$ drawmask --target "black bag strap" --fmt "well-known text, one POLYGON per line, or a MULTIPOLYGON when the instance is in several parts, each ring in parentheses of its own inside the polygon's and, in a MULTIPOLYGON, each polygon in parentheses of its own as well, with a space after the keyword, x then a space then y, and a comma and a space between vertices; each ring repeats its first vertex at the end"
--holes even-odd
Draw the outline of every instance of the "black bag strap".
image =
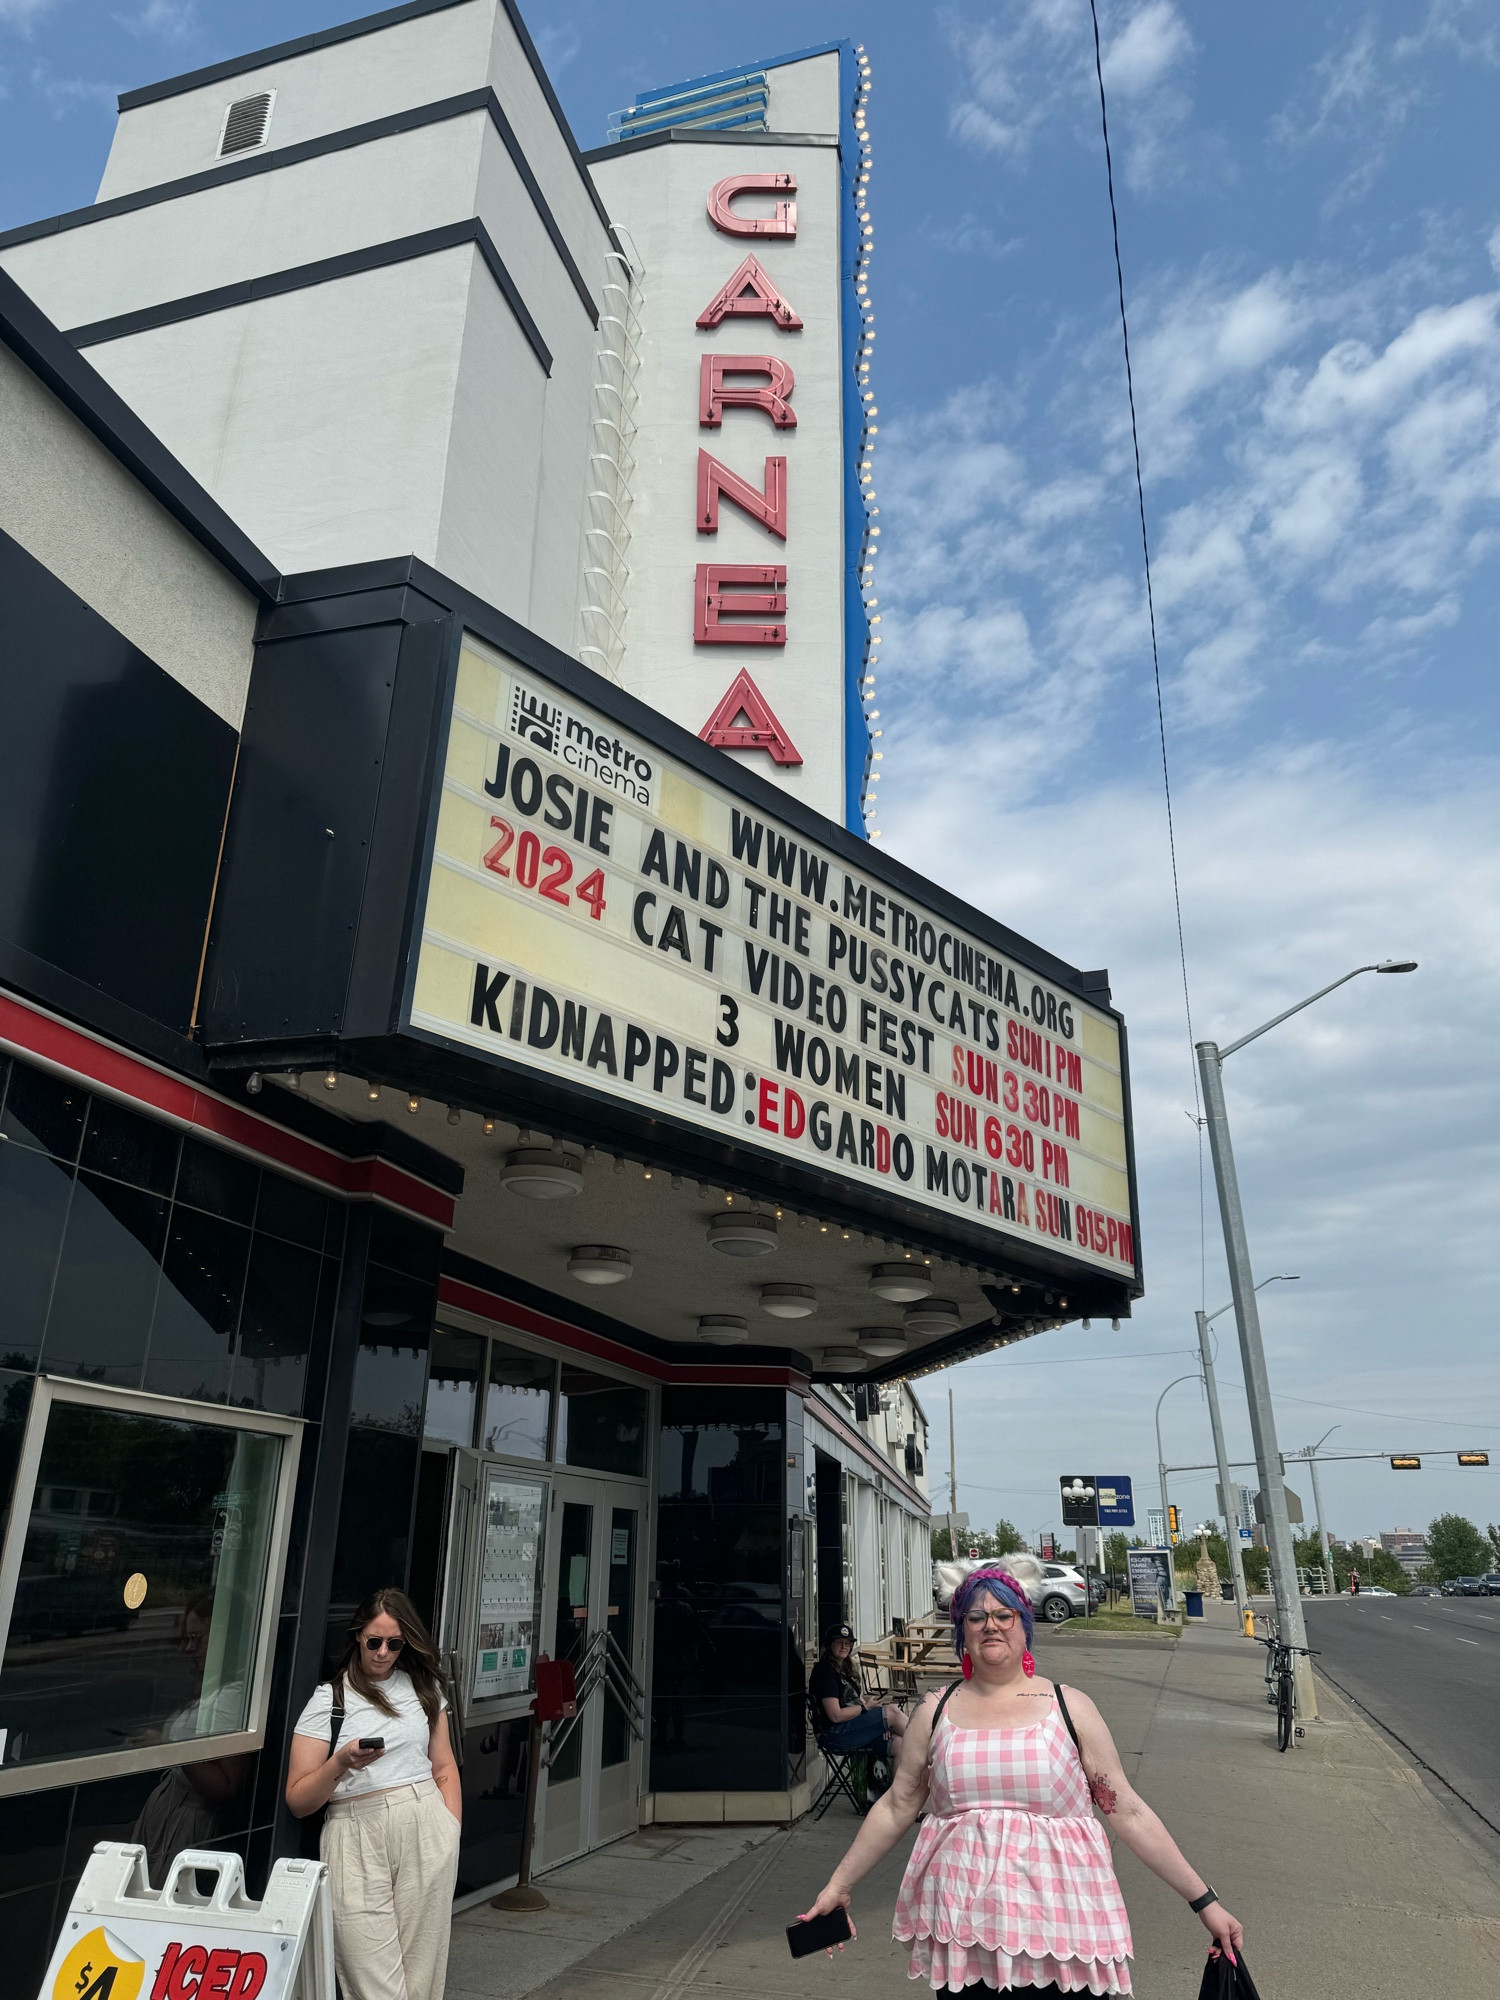
POLYGON ((965 1683, 960 1679, 949 1683, 942 1693, 933 1714, 929 1740, 929 1760, 931 1755, 932 1745, 935 1741, 936 1729, 944 1709, 952 1695, 965 1683))
POLYGON ((331 1688, 331 1700, 329 1753, 330 1757, 335 1753, 345 1718, 345 1703, 343 1682, 341 1677, 333 1682, 331 1688))
POLYGON ((1081 1765, 1083 1761, 1080 1739, 1067 1705, 1062 1685, 1054 1682, 1053 1691, 1060 1713, 1077 1752, 1081 1765))

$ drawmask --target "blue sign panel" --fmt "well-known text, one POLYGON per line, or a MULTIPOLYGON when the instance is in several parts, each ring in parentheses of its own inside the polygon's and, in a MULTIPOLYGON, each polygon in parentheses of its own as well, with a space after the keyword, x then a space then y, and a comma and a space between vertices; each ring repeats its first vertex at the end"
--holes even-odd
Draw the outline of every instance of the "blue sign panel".
POLYGON ((1096 1479, 1098 1503, 1098 1521, 1101 1528, 1131 1527, 1135 1524, 1131 1478, 1124 1476, 1098 1475, 1096 1479))

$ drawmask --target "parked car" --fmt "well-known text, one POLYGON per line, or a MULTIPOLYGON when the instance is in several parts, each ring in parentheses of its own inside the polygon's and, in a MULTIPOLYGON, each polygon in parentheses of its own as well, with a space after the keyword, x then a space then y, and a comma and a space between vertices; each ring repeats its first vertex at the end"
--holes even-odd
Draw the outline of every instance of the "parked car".
POLYGON ((1441 1595, 1438 1587, 1430 1584, 1413 1585, 1410 1594, 1415 1597, 1432 1597, 1441 1595))
POLYGON ((1478 1596, 1487 1594, 1483 1577, 1476 1575, 1464 1575, 1455 1579, 1455 1594, 1461 1596, 1478 1596))
POLYGON ((1104 1579, 1096 1572, 1090 1572, 1088 1592, 1081 1567, 1048 1562, 1043 1565, 1043 1594, 1037 1607, 1041 1619, 1058 1625, 1072 1616, 1084 1616, 1090 1596, 1096 1609, 1106 1600, 1107 1588, 1104 1579))
POLYGON ((1500 1596, 1500 1571, 1493 1571, 1488 1573, 1481 1579, 1485 1595, 1500 1596))
POLYGON ((1363 1586, 1359 1595, 1364 1596, 1387 1598, 1395 1596, 1399 1594, 1383 1587, 1373 1586, 1363 1586))
POLYGON ((1440 1588, 1440 1595, 1444 1597, 1450 1597, 1457 1594, 1456 1580, 1448 1579, 1442 1582, 1440 1588))

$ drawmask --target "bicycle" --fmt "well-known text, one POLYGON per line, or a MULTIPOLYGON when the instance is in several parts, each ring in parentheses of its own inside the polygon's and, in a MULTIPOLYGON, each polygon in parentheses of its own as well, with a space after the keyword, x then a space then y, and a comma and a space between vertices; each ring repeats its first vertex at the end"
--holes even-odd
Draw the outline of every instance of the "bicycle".
POLYGON ((1271 1635, 1260 1640, 1268 1652, 1265 1676, 1268 1702, 1277 1709, 1277 1749, 1284 1753, 1291 1745, 1294 1735, 1300 1739, 1305 1732, 1295 1722, 1295 1696, 1293 1656, 1316 1657, 1318 1649, 1289 1646, 1273 1631, 1271 1635))

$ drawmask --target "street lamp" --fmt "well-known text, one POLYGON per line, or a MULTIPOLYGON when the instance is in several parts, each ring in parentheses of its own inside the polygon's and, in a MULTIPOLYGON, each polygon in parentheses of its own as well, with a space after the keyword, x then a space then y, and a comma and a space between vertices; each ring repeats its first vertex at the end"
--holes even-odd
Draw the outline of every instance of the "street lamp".
MULTIPOLYGON (((1222 1060, 1364 971, 1402 974, 1417 969, 1414 960, 1389 960, 1354 969, 1221 1050, 1212 1040, 1196 1046, 1249 1407, 1249 1414, 1260 1482, 1281 1638, 1286 1644, 1306 1649, 1306 1637, 1252 1272, 1223 1093, 1222 1060)), ((1313 1678, 1305 1652, 1293 1654, 1298 1710, 1306 1719, 1316 1719, 1317 1709, 1313 1678)))
POLYGON ((1161 1405, 1170 1389, 1184 1382, 1200 1379, 1196 1371, 1177 1378, 1166 1386, 1158 1398, 1155 1413, 1155 1422, 1158 1451, 1158 1465, 1163 1531, 1169 1550, 1172 1546, 1170 1526, 1170 1511, 1167 1494, 1166 1473, 1160 1423, 1161 1405))
MULTIPOLYGON (((1253 1635, 1253 1627, 1249 1622, 1249 1601, 1236 1522, 1230 1519, 1230 1489, 1229 1469, 1219 1406, 1212 1350, 1208 1330, 1214 1320, 1232 1309, 1232 1300, 1212 1314, 1195 1313, 1205 1389, 1207 1393, 1226 1533, 1237 1612, 1242 1630, 1253 1635)), ((1273 1282, 1299 1282, 1299 1274, 1275 1274, 1255 1287, 1256 1293, 1273 1282)))
POLYGON ((1304 1448, 1295 1455, 1307 1460, 1310 1471, 1325 1593, 1331 1595, 1334 1587, 1333 1573, 1321 1499, 1321 1493, 1317 1467, 1317 1454, 1327 1439, 1342 1425, 1334 1424, 1314 1445, 1304 1448))

